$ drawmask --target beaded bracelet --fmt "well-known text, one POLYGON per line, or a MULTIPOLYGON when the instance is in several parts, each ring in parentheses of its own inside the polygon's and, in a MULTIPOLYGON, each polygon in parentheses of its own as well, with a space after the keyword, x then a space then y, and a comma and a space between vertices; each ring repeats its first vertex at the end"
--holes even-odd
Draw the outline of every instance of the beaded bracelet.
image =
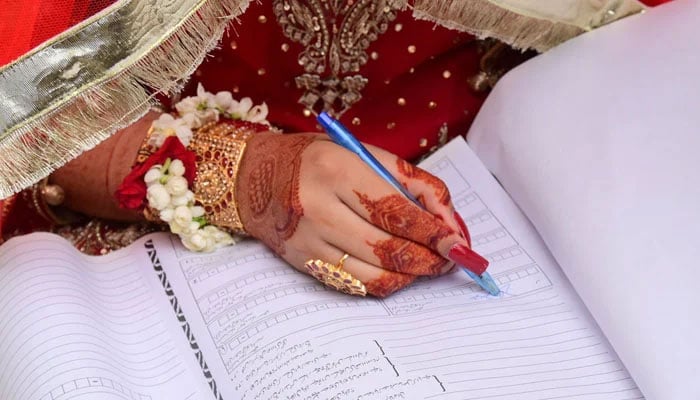
POLYGON ((175 114, 163 113, 152 125, 137 155, 136 161, 130 173, 123 181, 115 194, 120 206, 127 209, 142 211, 148 220, 167 223, 171 231, 180 237, 184 246, 192 251, 210 251, 223 246, 235 243, 234 236, 246 235, 238 213, 234 195, 238 168, 243 156, 247 139, 256 132, 273 130, 266 119, 268 111, 265 103, 254 106, 250 98, 235 100, 230 92, 209 93, 199 84, 196 96, 188 97, 175 104, 175 114))

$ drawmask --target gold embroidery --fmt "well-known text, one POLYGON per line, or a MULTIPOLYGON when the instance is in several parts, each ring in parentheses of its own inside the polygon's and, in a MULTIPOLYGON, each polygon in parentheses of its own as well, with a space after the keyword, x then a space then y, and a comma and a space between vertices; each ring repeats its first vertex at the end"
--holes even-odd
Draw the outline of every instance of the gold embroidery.
POLYGON ((115 222, 108 222, 96 219, 92 219, 84 223, 74 224, 57 227, 51 230, 69 241, 80 251, 89 255, 102 255, 129 245, 139 238, 149 233, 162 230, 159 226, 151 224, 140 223, 132 224, 122 224, 115 222))
POLYGON ((303 66, 306 73, 295 78, 297 87, 305 91, 298 102, 314 112, 327 111, 339 117, 361 98, 361 92, 369 80, 357 73, 369 58, 366 51, 372 42, 387 30, 390 22, 394 20, 403 2, 395 0, 361 0, 353 2, 340 0, 273 0, 273 10, 285 36, 306 47, 298 57, 299 64, 303 66))
MULTIPOLYGON (((449 139, 449 129, 447 124, 445 121, 440 127, 437 133, 437 140, 436 144, 429 149, 418 161, 419 162, 426 159, 429 156, 447 143, 449 139)), ((423 148, 427 147, 428 143, 427 138, 421 138, 419 141, 419 147, 423 148)))
POLYGON ((504 43, 494 39, 487 39, 478 41, 478 51, 482 54, 480 59, 479 66, 480 72, 469 78, 468 82, 473 91, 480 93, 486 92, 491 90, 503 75, 521 63, 537 55, 537 53, 531 50, 523 51, 517 50, 504 43))

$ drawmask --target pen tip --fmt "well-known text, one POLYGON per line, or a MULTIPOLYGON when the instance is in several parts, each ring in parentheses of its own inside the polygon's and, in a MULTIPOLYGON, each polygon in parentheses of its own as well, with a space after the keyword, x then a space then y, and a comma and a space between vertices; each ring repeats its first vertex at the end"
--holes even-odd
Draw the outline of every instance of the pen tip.
POLYGON ((491 276, 488 272, 484 272, 480 277, 485 285, 481 286, 486 290, 492 295, 495 296, 499 295, 501 292, 499 288, 491 276))
POLYGON ((474 280, 479 286, 490 294, 497 297, 501 292, 497 285, 491 276, 488 272, 484 272, 480 275, 478 275, 468 269, 463 267, 462 270, 474 280))

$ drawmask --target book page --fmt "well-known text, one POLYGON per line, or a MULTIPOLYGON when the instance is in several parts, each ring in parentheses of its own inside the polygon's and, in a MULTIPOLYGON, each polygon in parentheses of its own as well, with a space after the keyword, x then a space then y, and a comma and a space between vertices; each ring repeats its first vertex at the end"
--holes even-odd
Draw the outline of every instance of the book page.
POLYGON ((460 138, 436 153, 423 166, 444 179, 450 188, 455 205, 469 226, 475 249, 491 261, 490 271, 504 292, 496 298, 484 293, 461 270, 436 279, 425 279, 385 299, 351 297, 325 288, 317 281, 293 269, 259 243, 250 240, 208 255, 188 252, 170 236, 153 236, 154 262, 162 265, 194 332, 225 399, 467 399, 539 399, 626 400, 643 398, 624 366, 588 314, 531 226, 460 138))
POLYGON ((700 399, 700 347, 697 340, 700 329, 699 244, 700 230, 700 115, 695 105, 700 103, 700 24, 700 2, 677 0, 584 35, 522 65, 501 80, 484 105, 469 134, 471 145, 532 221, 648 399, 679 400, 700 399))
POLYGON ((177 321, 142 245, 99 257, 90 257, 80 254, 70 243, 55 235, 38 233, 13 239, 0 247, 0 399, 24 400, 105 399, 155 400, 164 398, 182 400, 212 398, 203 373, 177 321))

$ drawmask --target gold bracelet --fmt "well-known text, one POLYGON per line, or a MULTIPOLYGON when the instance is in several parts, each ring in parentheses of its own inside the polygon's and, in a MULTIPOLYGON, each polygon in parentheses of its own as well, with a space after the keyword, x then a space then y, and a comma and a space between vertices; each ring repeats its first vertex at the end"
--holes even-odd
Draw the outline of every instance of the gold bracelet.
MULTIPOLYGON (((239 121, 226 120, 218 122, 210 122, 195 131, 187 148, 196 154, 196 176, 192 190, 195 195, 195 202, 204 207, 206 219, 209 223, 236 235, 247 235, 241 222, 235 198, 235 187, 240 163, 244 153, 247 141, 254 133, 270 130, 269 126, 261 124, 239 121)), ((137 154, 136 163, 143 163, 158 149, 151 144, 150 138, 153 132, 152 127, 147 134, 137 154)), ((157 211, 147 205, 142 212, 148 221, 160 221, 157 211)))
POLYGON ((63 202, 65 198, 64 190, 60 186, 48 183, 49 179, 45 178, 33 185, 29 190, 29 194, 32 206, 39 215, 46 220, 55 225, 62 225, 73 221, 75 218, 72 213, 64 212, 58 212, 58 209, 53 207, 59 207, 63 202))
POLYGON ((165 113, 153 122, 137 154, 135 164, 114 193, 121 208, 135 210, 142 210, 147 220, 166 222, 173 233, 178 234, 186 248, 196 251, 209 251, 235 242, 231 235, 245 235, 235 199, 236 179, 248 139, 252 134, 273 129, 265 119, 269 110, 264 103, 254 106, 248 97, 238 101, 233 99, 230 93, 222 92, 212 95, 199 86, 197 96, 185 98, 174 106, 178 113, 165 113))
POLYGON ((208 222, 233 234, 242 235, 246 234, 238 212, 235 196, 235 189, 239 166, 245 150, 247 139, 258 130, 242 124, 220 122, 206 124, 194 133, 188 148, 196 153, 197 176, 194 185, 195 201, 204 207, 206 218, 208 222))

